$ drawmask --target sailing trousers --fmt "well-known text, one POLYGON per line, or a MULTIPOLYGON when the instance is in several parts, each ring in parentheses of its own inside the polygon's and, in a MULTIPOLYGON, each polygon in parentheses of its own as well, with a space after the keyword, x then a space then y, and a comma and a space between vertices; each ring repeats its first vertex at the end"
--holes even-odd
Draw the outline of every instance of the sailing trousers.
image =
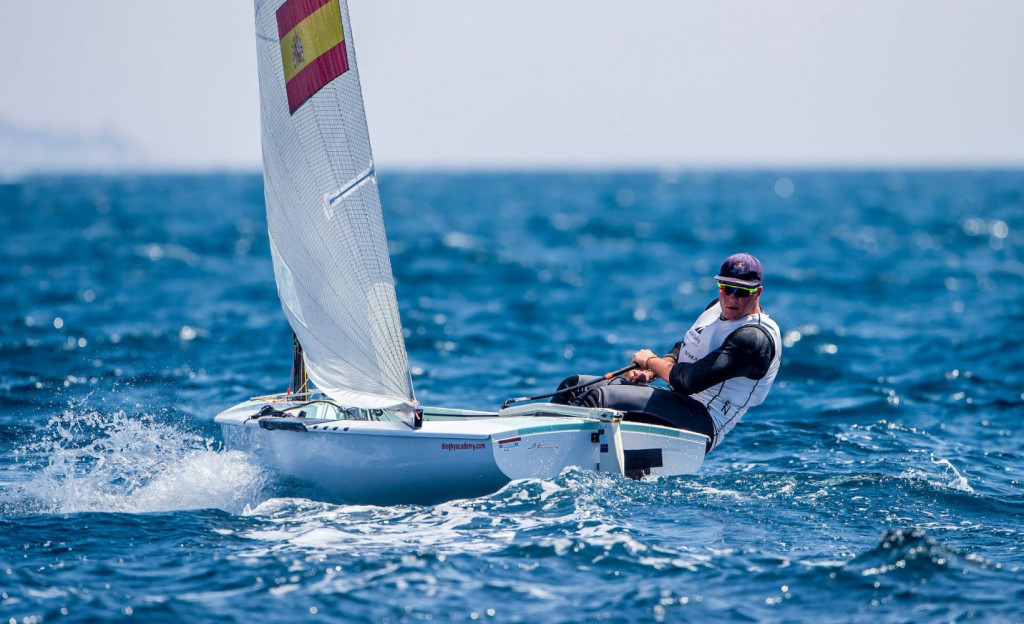
MULTIPOLYGON (((677 428, 703 434, 713 441, 715 436, 714 422, 704 405, 690 397, 668 389, 630 383, 618 378, 607 381, 603 380, 586 387, 568 393, 560 392, 551 398, 553 403, 589 407, 603 407, 626 412, 624 420, 677 428)), ((562 381, 558 388, 559 391, 584 383, 601 379, 597 376, 574 375, 562 381)), ((709 440, 708 450, 713 446, 709 440)))

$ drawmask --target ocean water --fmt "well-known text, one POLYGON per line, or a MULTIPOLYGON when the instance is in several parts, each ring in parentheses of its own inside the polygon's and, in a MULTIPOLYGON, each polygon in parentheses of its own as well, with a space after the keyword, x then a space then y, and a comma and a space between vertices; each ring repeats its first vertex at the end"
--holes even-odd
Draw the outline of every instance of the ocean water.
POLYGON ((741 249, 761 257, 767 272, 763 306, 782 326, 786 346, 780 375, 766 404, 751 411, 696 475, 639 482, 570 468, 554 481, 516 481, 493 495, 429 506, 336 505, 305 499, 243 454, 224 450, 212 416, 248 396, 287 388, 291 338, 273 285, 259 175, 40 177, 0 185, 0 622, 103 621, 448 622, 735 621, 1024 622, 1024 435, 1024 171, 652 172, 433 174, 380 172, 380 184, 407 343, 419 398, 424 404, 494 409, 507 397, 550 391, 566 374, 603 372, 623 366, 634 349, 670 347, 715 294, 711 277, 723 257, 741 249))

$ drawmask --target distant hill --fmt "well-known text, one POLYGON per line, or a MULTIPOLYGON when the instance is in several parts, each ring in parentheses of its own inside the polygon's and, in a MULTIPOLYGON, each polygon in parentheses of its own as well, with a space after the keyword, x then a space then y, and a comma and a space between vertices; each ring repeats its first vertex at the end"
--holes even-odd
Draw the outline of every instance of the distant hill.
POLYGON ((101 131, 89 133, 73 132, 40 128, 22 127, 0 117, 0 178, 11 178, 36 173, 104 172, 144 168, 146 159, 138 147, 114 133, 101 131))

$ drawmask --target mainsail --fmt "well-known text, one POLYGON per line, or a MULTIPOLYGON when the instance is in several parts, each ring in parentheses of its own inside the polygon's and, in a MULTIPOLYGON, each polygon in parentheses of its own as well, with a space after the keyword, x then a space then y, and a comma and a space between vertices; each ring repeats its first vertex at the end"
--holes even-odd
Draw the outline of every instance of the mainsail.
POLYGON ((414 399, 383 222, 346 0, 255 0, 266 209, 276 283, 285 314, 304 351, 309 378, 323 392, 343 405, 367 409, 411 405, 414 399))

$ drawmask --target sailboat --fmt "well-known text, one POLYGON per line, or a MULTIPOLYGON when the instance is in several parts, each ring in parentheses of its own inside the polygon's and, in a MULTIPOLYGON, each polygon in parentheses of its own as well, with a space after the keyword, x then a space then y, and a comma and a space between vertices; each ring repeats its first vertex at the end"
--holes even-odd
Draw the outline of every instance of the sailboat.
POLYGON ((708 437, 694 432, 623 420, 623 412, 535 402, 481 411, 421 406, 416 399, 403 337, 346 0, 255 0, 265 199, 271 252, 278 294, 295 339, 292 380, 287 392, 251 398, 216 415, 227 448, 247 452, 283 476, 296 481, 325 499, 369 503, 427 503, 489 494, 515 479, 553 479, 569 466, 635 477, 696 473, 703 461, 708 437))

